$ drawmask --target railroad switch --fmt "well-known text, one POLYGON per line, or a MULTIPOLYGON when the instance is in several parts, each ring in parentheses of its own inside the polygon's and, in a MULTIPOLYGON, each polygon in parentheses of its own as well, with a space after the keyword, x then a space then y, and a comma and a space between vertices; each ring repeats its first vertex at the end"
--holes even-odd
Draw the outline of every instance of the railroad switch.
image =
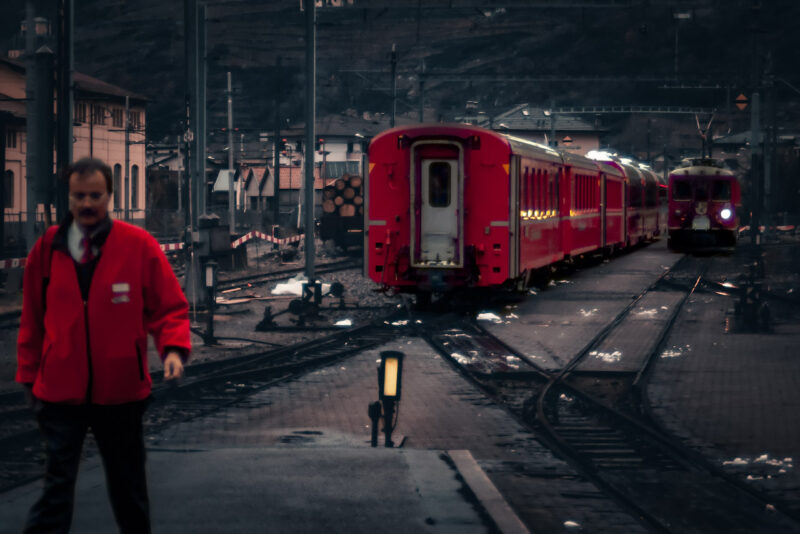
POLYGON ((266 306, 264 310, 264 316, 260 322, 256 325, 255 330, 260 332, 269 331, 274 329, 278 327, 278 326, 274 319, 277 316, 287 312, 285 311, 273 314, 270 306, 266 306))

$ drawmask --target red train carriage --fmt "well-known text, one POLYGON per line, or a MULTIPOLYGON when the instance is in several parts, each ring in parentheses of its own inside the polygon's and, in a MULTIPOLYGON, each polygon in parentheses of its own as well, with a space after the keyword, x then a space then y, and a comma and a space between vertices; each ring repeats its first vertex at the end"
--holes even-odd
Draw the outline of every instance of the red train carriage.
POLYGON ((671 249, 693 249, 709 247, 735 247, 739 220, 738 210, 741 205, 741 196, 739 184, 734 173, 724 168, 720 161, 709 159, 693 159, 685 161, 682 167, 671 171, 669 178, 668 226, 668 244, 671 249))
MULTIPOLYGON (((602 165, 581 156, 563 154, 543 145, 467 125, 422 125, 406 128, 395 128, 379 135, 371 143, 366 215, 367 236, 366 265, 372 280, 399 291, 430 293, 465 287, 525 286, 535 270, 567 258, 624 245, 628 240, 625 202, 628 177, 620 167, 602 165)), ((658 231, 649 230, 648 238, 658 231)))

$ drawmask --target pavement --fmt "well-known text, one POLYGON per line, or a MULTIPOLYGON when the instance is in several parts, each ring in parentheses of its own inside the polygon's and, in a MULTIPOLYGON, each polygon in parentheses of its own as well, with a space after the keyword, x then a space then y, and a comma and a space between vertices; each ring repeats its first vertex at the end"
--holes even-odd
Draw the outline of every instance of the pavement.
MULTIPOLYGON (((407 337, 255 394, 240 403, 148 436, 148 469, 155 532, 632 532, 644 532, 643 527, 567 464, 552 454, 504 408, 490 401, 448 361, 437 355, 409 329, 407 337), (377 398, 376 363, 380 350, 404 351, 403 398, 394 440, 406 437, 402 449, 370 448, 367 405, 377 398)), ((725 327, 733 302, 730 297, 704 291, 693 296, 651 374, 648 395, 658 423, 724 467, 782 498, 797 492, 800 482, 794 462, 800 455, 800 430, 794 416, 800 404, 800 327, 790 311, 777 319, 770 333, 732 332, 725 327)), ((668 252, 663 241, 578 272, 500 313, 501 322, 487 324, 488 329, 548 368, 557 369, 585 345, 594 333, 681 256, 668 252)), ((672 295, 655 300, 644 299, 635 310, 628 331, 607 340, 601 352, 621 352, 621 358, 591 360, 592 369, 638 366, 637 356, 652 345, 648 340, 676 300, 672 295)), ((78 488, 74 533, 114 531, 99 461, 96 456, 83 463, 78 488)), ((19 532, 26 511, 37 495, 39 482, 0 495, 0 533, 19 532)), ((791 289, 797 280, 786 276, 796 259, 785 260, 776 246, 768 275, 791 289)), ((716 277, 735 276, 745 258, 737 255, 720 259, 716 277)))

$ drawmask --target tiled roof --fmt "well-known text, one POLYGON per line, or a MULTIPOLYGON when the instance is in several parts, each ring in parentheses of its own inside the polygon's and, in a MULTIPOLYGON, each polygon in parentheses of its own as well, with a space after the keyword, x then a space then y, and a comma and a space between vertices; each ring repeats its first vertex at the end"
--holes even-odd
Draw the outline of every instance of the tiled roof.
MULTIPOLYGON (((492 128, 498 131, 526 131, 549 132, 551 128, 551 117, 545 114, 547 108, 535 107, 528 104, 521 104, 509 110, 496 116, 492 120, 492 128)), ((590 132, 601 131, 594 124, 581 118, 577 115, 555 114, 555 129, 560 132, 590 132)))

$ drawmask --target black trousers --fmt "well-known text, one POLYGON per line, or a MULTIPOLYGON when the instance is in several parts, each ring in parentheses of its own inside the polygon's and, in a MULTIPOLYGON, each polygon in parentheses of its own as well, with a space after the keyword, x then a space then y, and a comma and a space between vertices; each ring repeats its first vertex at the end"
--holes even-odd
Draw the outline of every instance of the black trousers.
POLYGON ((145 470, 145 455, 142 420, 148 400, 111 406, 93 405, 71 405, 36 402, 34 408, 45 443, 47 458, 43 493, 29 513, 24 533, 69 533, 73 515, 74 491, 83 442, 89 427, 95 437, 103 462, 111 505, 121 534, 146 534, 150 532, 149 508, 145 470))

